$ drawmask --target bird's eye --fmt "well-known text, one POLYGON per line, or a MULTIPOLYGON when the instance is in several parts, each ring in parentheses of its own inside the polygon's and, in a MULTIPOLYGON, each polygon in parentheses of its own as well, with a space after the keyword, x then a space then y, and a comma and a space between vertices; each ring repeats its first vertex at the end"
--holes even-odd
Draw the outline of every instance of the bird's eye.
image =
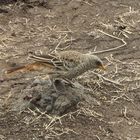
POLYGON ((98 66, 101 66, 103 64, 99 61, 97 61, 94 63, 98 66))

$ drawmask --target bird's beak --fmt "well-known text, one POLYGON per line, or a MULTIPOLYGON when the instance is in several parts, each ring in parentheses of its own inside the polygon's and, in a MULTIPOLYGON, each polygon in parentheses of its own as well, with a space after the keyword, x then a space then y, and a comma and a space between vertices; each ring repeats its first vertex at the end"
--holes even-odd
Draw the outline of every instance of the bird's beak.
POLYGON ((103 65, 99 66, 99 70, 100 69, 104 71, 106 70, 106 67, 103 65))

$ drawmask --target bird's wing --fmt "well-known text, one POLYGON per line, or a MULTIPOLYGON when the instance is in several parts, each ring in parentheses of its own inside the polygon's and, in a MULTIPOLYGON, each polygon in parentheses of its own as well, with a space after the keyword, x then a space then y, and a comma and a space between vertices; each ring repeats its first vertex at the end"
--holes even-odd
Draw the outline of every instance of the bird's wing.
POLYGON ((38 55, 31 53, 29 55, 29 59, 35 60, 36 62, 40 62, 48 64, 53 66, 57 69, 65 70, 64 69, 64 63, 63 62, 57 55, 53 54, 42 55, 38 55))

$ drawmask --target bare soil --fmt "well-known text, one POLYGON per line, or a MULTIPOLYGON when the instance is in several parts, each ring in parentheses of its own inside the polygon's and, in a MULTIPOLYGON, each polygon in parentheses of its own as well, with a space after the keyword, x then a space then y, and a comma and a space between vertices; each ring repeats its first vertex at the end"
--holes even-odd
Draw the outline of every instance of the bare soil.
MULTIPOLYGON (((140 140, 140 45, 140 12, 139 10, 140 4, 139 0, 60 0, 49 0, 42 3, 31 0, 27 1, 23 1, 4 3, 2 0, 0 8, 4 10, 0 10, 0 95, 0 139, 5 140, 47 140, 49 139, 62 140, 140 140), (93 92, 85 93, 90 95, 92 102, 84 101, 78 103, 75 108, 70 108, 66 113, 61 116, 51 115, 37 109, 33 110, 29 108, 23 109, 22 106, 25 96, 30 95, 30 85, 37 79, 46 79, 45 73, 42 72, 20 73, 13 75, 6 75, 4 70, 17 65, 27 64, 29 61, 27 57, 29 51, 47 53, 57 48, 59 50, 76 50, 85 53, 94 53, 101 57, 104 62, 107 66, 107 71, 103 72, 97 70, 95 75, 92 71, 80 76, 77 80, 85 87, 90 88, 93 92)), ((40 93, 44 85, 39 84, 40 93)), ((32 87, 32 89, 37 90, 32 87)))

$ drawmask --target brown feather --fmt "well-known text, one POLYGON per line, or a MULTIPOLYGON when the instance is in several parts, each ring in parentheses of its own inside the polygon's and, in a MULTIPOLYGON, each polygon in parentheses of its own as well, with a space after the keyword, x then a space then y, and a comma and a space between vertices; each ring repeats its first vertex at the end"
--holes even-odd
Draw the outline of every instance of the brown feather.
POLYGON ((12 68, 6 71, 6 74, 10 74, 16 72, 21 72, 34 71, 41 70, 47 67, 49 68, 53 68, 55 66, 50 65, 50 64, 38 62, 36 62, 22 66, 12 68))

